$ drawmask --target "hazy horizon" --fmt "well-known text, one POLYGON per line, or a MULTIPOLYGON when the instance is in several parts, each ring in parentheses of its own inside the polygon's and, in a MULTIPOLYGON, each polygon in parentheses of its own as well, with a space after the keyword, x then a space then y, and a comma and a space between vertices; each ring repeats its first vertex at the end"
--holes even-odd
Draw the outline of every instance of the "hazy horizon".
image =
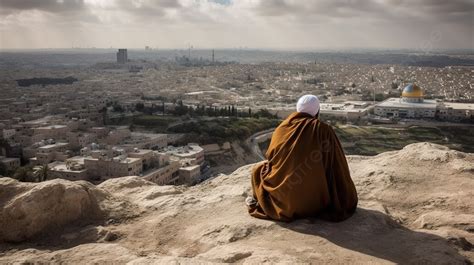
POLYGON ((415 2, 404 0, 324 0, 306 1, 284 0, 162 0, 135 0, 129 1, 107 0, 0 0, 0 49, 66 49, 74 47, 85 48, 120 48, 142 49, 146 46, 156 49, 186 49, 190 47, 197 49, 234 49, 243 48, 267 50, 302 51, 367 49, 385 49, 392 50, 407 49, 425 52, 440 50, 463 49, 474 49, 473 36, 474 2, 469 0, 442 1, 438 0, 423 0, 415 2))
MULTIPOLYGON (((270 52, 309 53, 376 53, 381 52, 396 53, 400 52, 409 53, 421 53, 425 54, 434 53, 432 54, 447 52, 451 52, 474 53, 474 48, 441 48, 431 49, 428 51, 423 51, 417 48, 362 48, 358 47, 346 48, 318 48, 320 49, 312 48, 273 48, 233 47, 211 48, 194 47, 190 50, 195 51, 245 51, 253 52, 252 51, 270 52)), ((99 52, 103 51, 116 53, 118 49, 126 48, 128 51, 147 52, 180 51, 187 52, 190 47, 160 48, 156 48, 150 47, 150 50, 145 50, 145 46, 141 47, 123 47, 67 47, 49 48, 45 47, 31 48, 0 48, 0 52, 37 52, 60 51, 65 51, 70 52, 75 51, 90 52, 95 51, 99 52)))

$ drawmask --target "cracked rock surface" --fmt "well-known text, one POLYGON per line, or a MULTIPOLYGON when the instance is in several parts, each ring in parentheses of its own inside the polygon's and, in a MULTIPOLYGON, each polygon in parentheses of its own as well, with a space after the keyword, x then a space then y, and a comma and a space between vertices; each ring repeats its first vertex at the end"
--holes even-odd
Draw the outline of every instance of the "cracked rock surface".
POLYGON ((230 175, 222 175, 193 187, 159 186, 136 177, 111 179, 97 186, 81 181, 52 180, 41 183, 21 183, 8 178, 0 178, 0 241, 0 263, 99 263, 108 262, 116 264, 193 263, 366 263, 464 264, 473 262, 474 219, 474 154, 463 153, 430 143, 410 144, 400 151, 387 152, 373 157, 359 156, 348 156, 349 167, 360 197, 359 208, 354 216, 342 223, 330 223, 314 218, 303 219, 288 223, 284 223, 255 219, 248 215, 244 201, 250 190, 250 171, 253 165, 243 166, 230 175))

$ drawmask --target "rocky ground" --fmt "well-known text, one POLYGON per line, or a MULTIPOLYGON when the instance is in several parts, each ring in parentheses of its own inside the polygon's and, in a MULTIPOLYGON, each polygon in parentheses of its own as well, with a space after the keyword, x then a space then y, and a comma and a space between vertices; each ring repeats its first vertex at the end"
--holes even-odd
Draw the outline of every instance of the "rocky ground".
POLYGON ((158 263, 221 263, 225 262, 248 263, 387 263, 470 264, 474 259, 474 162, 474 155, 450 150, 442 146, 426 143, 408 145, 403 150, 384 153, 373 157, 353 156, 348 157, 353 178, 360 196, 360 205, 354 217, 340 223, 330 223, 315 219, 304 219, 289 223, 283 223, 254 219, 247 214, 244 199, 250 192, 249 175, 252 165, 245 166, 228 175, 222 175, 193 187, 158 186, 135 176, 109 180, 97 186, 84 182, 71 182, 63 180, 53 180, 42 183, 22 183, 6 178, 0 178, 0 241, 0 263, 126 263, 135 264, 158 263))

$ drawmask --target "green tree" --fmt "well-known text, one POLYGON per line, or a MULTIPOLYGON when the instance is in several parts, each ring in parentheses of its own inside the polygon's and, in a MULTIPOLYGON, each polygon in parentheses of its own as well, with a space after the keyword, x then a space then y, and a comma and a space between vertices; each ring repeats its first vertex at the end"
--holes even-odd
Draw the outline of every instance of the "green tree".
POLYGON ((397 84, 399 83, 393 82, 391 84, 391 88, 393 89, 397 89, 399 85, 397 84))
POLYGON ((125 111, 122 106, 118 104, 114 104, 113 107, 113 111, 116 112, 123 112, 125 111))
POLYGON ((136 103, 135 108, 135 110, 139 112, 143 112, 143 111, 145 107, 143 103, 136 103))
POLYGON ((378 93, 375 95, 375 101, 382 101, 386 98, 384 94, 378 93))
POLYGON ((37 171, 36 170, 35 175, 37 178, 38 182, 42 182, 47 180, 48 179, 48 175, 50 170, 47 164, 43 164, 45 165, 41 165, 37 171))
POLYGON ((108 108, 106 107, 104 107, 99 111, 102 115, 102 121, 105 126, 107 123, 107 114, 108 108))
POLYGON ((32 168, 29 166, 23 166, 25 167, 21 167, 17 168, 15 172, 12 177, 17 180, 23 182, 34 182, 35 180, 35 179, 32 168))
POLYGON ((262 117, 267 118, 277 118, 277 115, 270 113, 271 112, 267 109, 261 109, 253 115, 255 116, 253 117, 260 118, 262 117))

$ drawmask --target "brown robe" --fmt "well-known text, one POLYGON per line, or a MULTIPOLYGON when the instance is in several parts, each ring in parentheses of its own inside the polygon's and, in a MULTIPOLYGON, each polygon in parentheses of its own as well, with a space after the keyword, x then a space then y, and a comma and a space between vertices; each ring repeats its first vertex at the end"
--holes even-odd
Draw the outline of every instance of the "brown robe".
POLYGON ((255 166, 252 173, 252 185, 254 198, 258 201, 258 205, 249 208, 250 215, 258 218, 290 221, 296 218, 316 216, 333 221, 341 221, 351 216, 355 211, 358 201, 357 193, 351 177, 343 149, 334 131, 330 126, 306 113, 294 112, 275 129, 268 149, 266 153, 267 160, 255 166))

